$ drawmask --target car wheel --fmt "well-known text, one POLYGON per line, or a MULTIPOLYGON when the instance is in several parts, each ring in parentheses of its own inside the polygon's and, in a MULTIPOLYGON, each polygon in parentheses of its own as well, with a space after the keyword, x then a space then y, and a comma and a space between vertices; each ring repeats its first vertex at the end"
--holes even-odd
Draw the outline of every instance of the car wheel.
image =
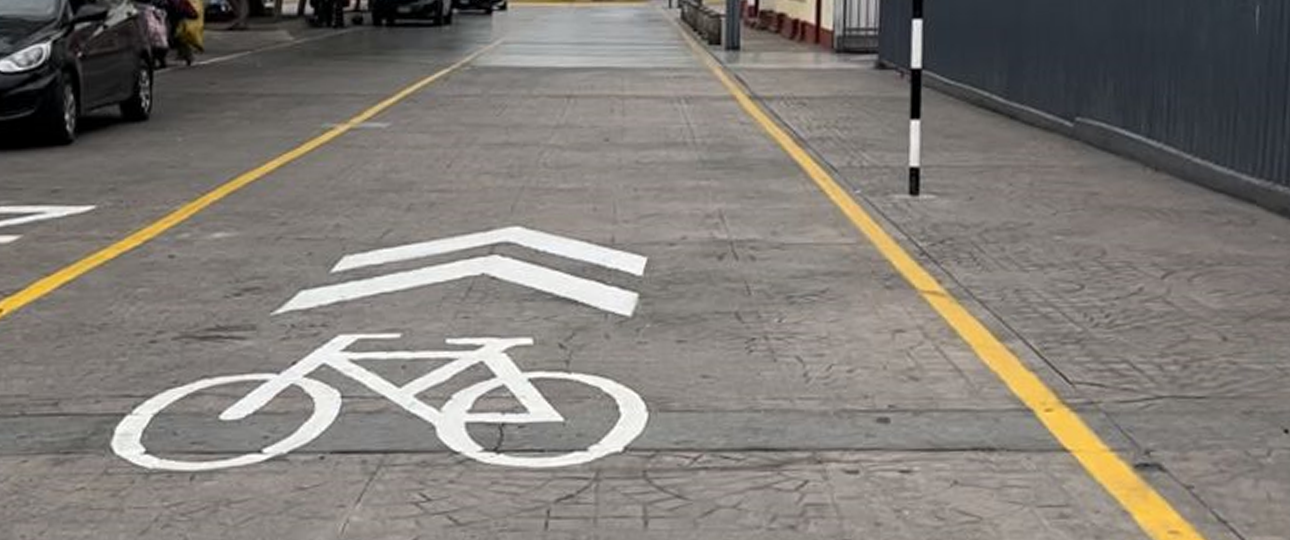
POLYGON ((509 6, 508 5, 508 1, 503 1, 498 7, 497 9, 501 11, 507 11, 509 6))
POLYGON ((494 8, 490 5, 486 7, 485 6, 484 13, 487 15, 492 15, 494 10, 494 8))
POLYGON ((450 8, 444 20, 446 25, 453 25, 454 11, 450 8))
POLYGON ((39 117, 39 129, 51 144, 68 145, 75 141, 80 117, 80 107, 78 97, 78 93, 73 80, 66 75, 62 75, 57 78, 45 113, 39 117))
POLYGON ((119 105, 123 116, 130 121, 145 121, 149 119, 152 111, 154 96, 153 91, 154 81, 152 69, 145 63, 140 63, 136 77, 134 92, 130 98, 119 105))

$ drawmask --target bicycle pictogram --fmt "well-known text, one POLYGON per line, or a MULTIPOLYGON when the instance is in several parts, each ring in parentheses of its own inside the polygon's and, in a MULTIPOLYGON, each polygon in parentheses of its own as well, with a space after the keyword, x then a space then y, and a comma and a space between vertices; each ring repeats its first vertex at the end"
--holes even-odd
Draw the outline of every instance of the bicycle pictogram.
MULTIPOLYGON (((472 459, 494 465, 541 468, 577 465, 619 452, 643 432, 649 415, 645 403, 635 391, 610 379, 578 373, 521 370, 507 350, 535 344, 532 338, 460 338, 447 340, 447 345, 474 347, 466 350, 392 351, 352 351, 350 347, 363 340, 392 340, 402 338, 401 333, 341 334, 282 372, 241 374, 208 378, 165 391, 140 404, 116 426, 111 448, 124 459, 145 468, 180 471, 205 471, 256 464, 294 451, 318 438, 338 418, 343 401, 339 390, 309 376, 326 366, 394 403, 432 426, 447 447, 472 459), (145 433, 159 413, 193 394, 221 386, 258 382, 259 386, 218 415, 220 420, 229 422, 249 418, 293 385, 306 392, 313 404, 313 412, 292 434, 255 452, 222 459, 189 461, 157 457, 144 445, 145 433), (617 407, 617 420, 603 437, 583 450, 554 454, 514 455, 486 449, 472 438, 467 427, 472 424, 518 424, 563 423, 565 419, 533 382, 542 378, 589 386, 611 397, 617 407), (443 360, 448 362, 406 384, 397 385, 360 363, 394 360, 443 360), (454 393, 440 408, 435 408, 417 396, 481 364, 492 376, 454 393), (505 388, 522 408, 522 412, 472 412, 472 407, 485 395, 505 388)), ((487 255, 386 273, 300 291, 274 314, 314 309, 484 275, 629 318, 636 309, 637 293, 502 255, 487 255)), ((503 244, 511 244, 640 277, 645 272, 646 257, 522 227, 504 228, 359 253, 343 257, 332 272, 347 272, 503 244)))
POLYGON ((460 338, 446 340, 449 345, 475 348, 455 351, 352 351, 348 349, 359 341, 400 339, 402 334, 347 334, 336 337, 282 372, 233 375, 204 379, 163 392, 139 405, 116 426, 111 448, 123 458, 145 468, 178 471, 205 471, 256 464, 291 452, 318 438, 338 418, 342 404, 341 392, 309 375, 326 366, 357 382, 435 427, 437 434, 447 447, 472 459, 494 465, 539 468, 579 465, 622 450, 644 430, 648 416, 646 405, 636 392, 610 379, 578 373, 521 370, 507 351, 512 348, 534 344, 531 338, 460 338), (256 452, 216 460, 186 461, 162 458, 150 453, 143 443, 144 433, 157 415, 180 400, 195 393, 220 386, 248 382, 260 382, 259 386, 219 414, 220 421, 242 420, 261 410, 290 386, 299 387, 313 400, 313 412, 294 433, 256 452), (558 380, 588 385, 611 397, 617 407, 618 419, 600 440, 584 449, 555 455, 511 455, 486 449, 471 437, 468 424, 524 424, 565 422, 564 418, 532 382, 539 379, 558 380), (392 360, 448 360, 445 364, 403 385, 396 385, 359 363, 392 360), (418 395, 477 365, 484 365, 493 377, 455 392, 439 410, 419 399, 418 395), (522 406, 523 412, 471 412, 472 407, 484 395, 504 387, 522 406))

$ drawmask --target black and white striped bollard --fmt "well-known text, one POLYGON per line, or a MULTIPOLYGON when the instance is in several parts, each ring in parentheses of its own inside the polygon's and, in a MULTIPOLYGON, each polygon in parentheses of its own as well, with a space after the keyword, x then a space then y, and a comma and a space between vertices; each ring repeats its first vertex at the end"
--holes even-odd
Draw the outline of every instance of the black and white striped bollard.
POLYGON ((912 0, 911 42, 910 67, 911 99, 910 118, 909 196, 919 196, 921 189, 921 124, 922 90, 923 46, 924 39, 923 22, 924 0, 912 0))

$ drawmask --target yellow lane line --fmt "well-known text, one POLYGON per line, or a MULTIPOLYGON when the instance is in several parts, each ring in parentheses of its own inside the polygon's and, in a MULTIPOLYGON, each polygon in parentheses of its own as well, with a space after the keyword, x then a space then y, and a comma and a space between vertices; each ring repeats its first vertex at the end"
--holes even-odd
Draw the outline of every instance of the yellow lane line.
POLYGON ((1127 463, 1120 457, 1032 371, 978 319, 953 296, 856 202, 822 166, 776 122, 718 62, 682 28, 665 14, 698 56, 751 118, 788 154, 819 188, 898 272, 971 348, 976 354, 1035 415, 1058 441, 1109 494, 1126 510, 1149 537, 1155 540, 1204 540, 1199 532, 1127 463))
POLYGON ((29 285, 20 291, 0 300, 0 320, 8 316, 104 264, 152 240, 230 195, 323 146, 395 105, 422 89, 464 66, 502 42, 498 40, 476 51, 450 66, 418 81, 335 127, 283 154, 241 175, 187 203, 158 220, 116 242, 29 285))

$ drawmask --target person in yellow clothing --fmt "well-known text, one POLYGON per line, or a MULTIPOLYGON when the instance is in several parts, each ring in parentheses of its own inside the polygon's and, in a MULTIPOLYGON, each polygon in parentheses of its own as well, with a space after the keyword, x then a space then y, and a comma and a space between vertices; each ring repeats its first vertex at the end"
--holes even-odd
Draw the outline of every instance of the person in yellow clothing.
POLYGON ((204 51, 204 17, 205 7, 202 0, 171 0, 179 16, 174 29, 174 47, 179 57, 188 65, 192 65, 195 53, 204 51))

